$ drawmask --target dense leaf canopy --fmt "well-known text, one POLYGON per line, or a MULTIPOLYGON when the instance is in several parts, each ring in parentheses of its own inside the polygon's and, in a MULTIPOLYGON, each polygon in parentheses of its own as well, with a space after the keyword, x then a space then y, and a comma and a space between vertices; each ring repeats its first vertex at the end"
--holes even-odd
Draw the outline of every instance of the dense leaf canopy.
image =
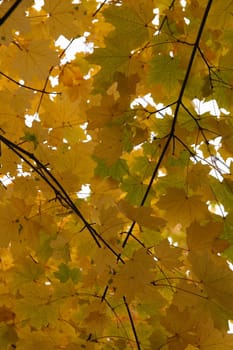
POLYGON ((233 336, 228 329, 233 316, 233 174, 232 162, 233 154, 233 72, 232 63, 233 41, 233 2, 229 0, 116 0, 94 1, 44 0, 41 4, 28 0, 2 0, 0 4, 0 137, 1 144, 0 203, 0 349, 36 350, 111 350, 229 350, 233 349, 233 336))

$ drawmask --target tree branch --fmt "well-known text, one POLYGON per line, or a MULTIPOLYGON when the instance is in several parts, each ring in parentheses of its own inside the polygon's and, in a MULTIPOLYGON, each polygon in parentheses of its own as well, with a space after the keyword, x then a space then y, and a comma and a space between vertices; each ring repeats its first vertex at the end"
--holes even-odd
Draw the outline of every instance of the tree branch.
POLYGON ((81 220, 95 241, 99 248, 101 248, 101 244, 98 242, 100 241, 116 256, 118 261, 120 260, 123 264, 125 262, 121 257, 121 255, 117 253, 105 239, 93 228, 91 224, 87 222, 87 221, 70 197, 63 187, 53 174, 47 169, 47 167, 36 158, 33 153, 28 152, 21 147, 6 138, 2 135, 0 135, 0 141, 1 141, 16 154, 19 158, 24 160, 26 164, 28 164, 48 185, 54 192, 57 199, 59 199, 62 205, 65 203, 81 220), (35 164, 30 161, 31 159, 35 164))
MULTIPOLYGON (((144 205, 150 191, 155 178, 156 178, 158 171, 166 153, 170 144, 170 143, 174 136, 176 123, 177 121, 180 108, 187 84, 195 57, 196 53, 198 49, 201 36, 203 32, 204 28, 213 0, 209 0, 206 7, 199 29, 193 48, 191 54, 186 72, 180 91, 177 102, 174 114, 173 123, 172 121, 171 129, 166 142, 162 151, 159 159, 155 167, 149 183, 140 205, 142 206, 144 205)), ((134 227, 137 222, 133 221, 131 226, 125 239, 122 245, 123 249, 125 247, 134 227)))
POLYGON ((4 23, 10 16, 13 12, 18 6, 22 1, 23 0, 16 0, 14 4, 10 7, 3 17, 0 20, 0 26, 4 24, 4 23))
POLYGON ((0 75, 4 76, 6 78, 15 84, 23 88, 31 90, 35 92, 40 92, 44 94, 48 94, 55 95, 59 94, 60 96, 61 92, 52 92, 40 89, 35 88, 27 85, 22 84, 19 82, 18 82, 6 74, 1 71, 0 70, 0 75))
POLYGON ((97 14, 103 7, 107 1, 108 0, 104 0, 99 6, 96 10, 92 15, 92 17, 95 17, 97 14))
POLYGON ((130 322, 132 329, 135 339, 137 347, 138 350, 141 350, 140 342, 139 341, 136 330, 133 318, 132 319, 132 315, 131 313, 125 296, 123 296, 124 303, 129 317, 130 322))

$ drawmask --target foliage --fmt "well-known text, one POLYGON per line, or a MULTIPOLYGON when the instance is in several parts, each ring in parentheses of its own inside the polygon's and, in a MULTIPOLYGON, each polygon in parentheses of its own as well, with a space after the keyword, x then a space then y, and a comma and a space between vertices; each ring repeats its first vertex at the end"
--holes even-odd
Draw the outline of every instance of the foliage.
POLYGON ((216 0, 159 0, 116 0, 97 2, 93 0, 70 1, 64 0, 48 0, 38 9, 31 0, 3 0, 0 5, 0 139, 1 143, 0 252, 0 348, 21 350, 44 349, 74 350, 79 349, 229 350, 233 348, 233 336, 228 332, 228 321, 233 319, 233 272, 230 264, 233 260, 233 180, 231 159, 233 155, 233 114, 232 100, 233 76, 232 72, 233 2, 216 0), (65 37, 66 47, 59 45, 57 40, 61 34, 65 37), (77 49, 73 59, 66 56, 71 48, 77 49))

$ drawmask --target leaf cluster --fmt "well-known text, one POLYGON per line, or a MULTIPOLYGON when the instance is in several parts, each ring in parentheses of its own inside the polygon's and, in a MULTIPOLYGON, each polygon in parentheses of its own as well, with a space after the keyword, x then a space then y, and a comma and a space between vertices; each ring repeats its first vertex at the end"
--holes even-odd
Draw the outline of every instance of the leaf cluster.
POLYGON ((158 350, 229 350, 233 348, 232 334, 228 332, 229 323, 233 318, 233 179, 232 56, 232 1, 209 0, 167 1, 143 0, 81 1, 47 0, 40 7, 31 0, 0 2, 0 133, 1 151, 0 164, 0 348, 8 350, 56 349, 63 350, 153 349, 158 350))

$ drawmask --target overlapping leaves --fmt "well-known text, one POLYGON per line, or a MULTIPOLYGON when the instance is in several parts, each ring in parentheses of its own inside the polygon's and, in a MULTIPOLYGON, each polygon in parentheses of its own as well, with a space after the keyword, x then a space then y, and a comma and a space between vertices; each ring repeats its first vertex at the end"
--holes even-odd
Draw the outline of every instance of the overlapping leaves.
POLYGON ((232 43, 231 2, 211 1, 139 1, 81 1, 77 4, 70 1, 46 1, 38 11, 32 3, 12 0, 0 4, 1 21, 0 90, 1 111, 0 118, 1 161, 0 234, 0 347, 6 349, 106 349, 157 349, 202 350, 232 349, 232 335, 228 333, 228 320, 232 318, 233 278, 230 264, 233 256, 232 221, 232 76, 231 59, 232 43), (81 36, 88 45, 67 64, 63 60, 69 48, 76 45, 75 39, 81 36), (69 40, 64 50, 55 44, 60 34, 69 40), (214 107, 203 113, 199 106, 208 101, 214 107))

